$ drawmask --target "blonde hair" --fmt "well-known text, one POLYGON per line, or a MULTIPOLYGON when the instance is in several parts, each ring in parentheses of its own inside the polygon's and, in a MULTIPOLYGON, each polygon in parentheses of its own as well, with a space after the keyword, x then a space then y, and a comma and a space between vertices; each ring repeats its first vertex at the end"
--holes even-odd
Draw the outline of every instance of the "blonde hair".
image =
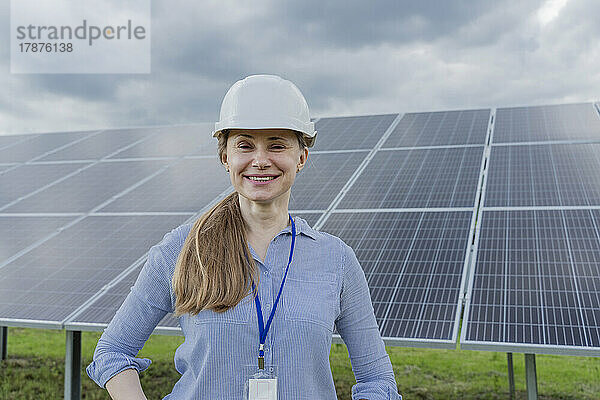
MULTIPOLYGON (((250 293, 252 282, 257 289, 260 277, 247 244, 246 225, 241 213, 238 192, 233 192, 218 203, 196 220, 190 231, 178 256, 172 280, 172 285, 175 296, 175 317, 188 313, 194 315, 205 309, 223 312, 235 306, 250 293)), ((227 148, 228 131, 224 130, 218 137, 218 159, 222 160, 227 148)), ((301 149, 307 147, 306 138, 299 132, 295 132, 301 149)), ((258 293, 254 290, 254 297, 258 293)))

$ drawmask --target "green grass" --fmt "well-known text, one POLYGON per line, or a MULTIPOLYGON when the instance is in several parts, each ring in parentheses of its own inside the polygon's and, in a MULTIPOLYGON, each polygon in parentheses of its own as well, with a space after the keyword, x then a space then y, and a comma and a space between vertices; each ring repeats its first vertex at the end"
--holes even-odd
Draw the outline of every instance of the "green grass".
MULTIPOLYGON (((399 389, 405 400, 424 399, 508 399, 506 353, 388 347, 399 389)), ((8 358, 0 364, 0 399, 26 400, 31 399, 59 399, 63 397, 65 342, 65 331, 9 328, 8 343, 8 358)), ((537 355, 536 359, 539 399, 600 399, 600 358, 537 355)), ((160 399, 170 392, 179 375, 173 367, 174 350, 183 342, 182 336, 151 336, 139 356, 150 358, 153 362, 149 369, 141 374, 142 386, 149 399, 160 399)), ((340 399, 350 399, 351 387, 355 382, 345 346, 334 344, 330 356, 337 393, 340 399)), ((90 361, 100 333, 83 332, 82 337, 82 398, 87 399, 109 399, 107 392, 99 387, 87 377, 84 370, 90 361)), ((517 399, 525 399, 524 357, 515 353, 514 360, 517 399)))

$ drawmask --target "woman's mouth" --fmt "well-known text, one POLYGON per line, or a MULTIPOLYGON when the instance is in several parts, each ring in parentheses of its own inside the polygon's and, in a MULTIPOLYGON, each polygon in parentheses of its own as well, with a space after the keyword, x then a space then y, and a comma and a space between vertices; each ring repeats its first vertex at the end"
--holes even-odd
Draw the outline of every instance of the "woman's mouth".
POLYGON ((278 178, 278 176, 274 175, 262 175, 264 176, 256 175, 251 175, 249 176, 244 176, 244 178, 250 180, 252 183, 257 184, 265 184, 278 178))

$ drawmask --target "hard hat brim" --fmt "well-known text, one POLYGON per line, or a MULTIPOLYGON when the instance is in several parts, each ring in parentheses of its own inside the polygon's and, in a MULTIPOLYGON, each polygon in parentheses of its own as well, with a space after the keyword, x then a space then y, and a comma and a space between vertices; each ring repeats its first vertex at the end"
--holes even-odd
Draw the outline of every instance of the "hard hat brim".
POLYGON ((316 134, 313 122, 303 123, 300 121, 283 121, 275 122, 271 120, 269 121, 250 121, 246 120, 242 121, 229 120, 227 121, 222 121, 215 123, 215 128, 212 134, 214 138, 222 131, 226 129, 285 129, 297 131, 311 138, 313 138, 316 134))

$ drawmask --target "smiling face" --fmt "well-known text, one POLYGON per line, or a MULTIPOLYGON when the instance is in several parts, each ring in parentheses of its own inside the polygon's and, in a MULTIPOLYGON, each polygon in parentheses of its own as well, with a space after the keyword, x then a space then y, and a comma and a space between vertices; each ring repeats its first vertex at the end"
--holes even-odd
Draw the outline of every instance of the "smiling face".
POLYGON ((292 131, 284 129, 231 129, 228 137, 226 150, 222 155, 221 161, 229 169, 232 185, 239 194, 251 201, 262 203, 281 201, 289 202, 291 187, 295 179, 296 173, 304 167, 308 154, 308 150, 300 147, 296 134, 292 131))

